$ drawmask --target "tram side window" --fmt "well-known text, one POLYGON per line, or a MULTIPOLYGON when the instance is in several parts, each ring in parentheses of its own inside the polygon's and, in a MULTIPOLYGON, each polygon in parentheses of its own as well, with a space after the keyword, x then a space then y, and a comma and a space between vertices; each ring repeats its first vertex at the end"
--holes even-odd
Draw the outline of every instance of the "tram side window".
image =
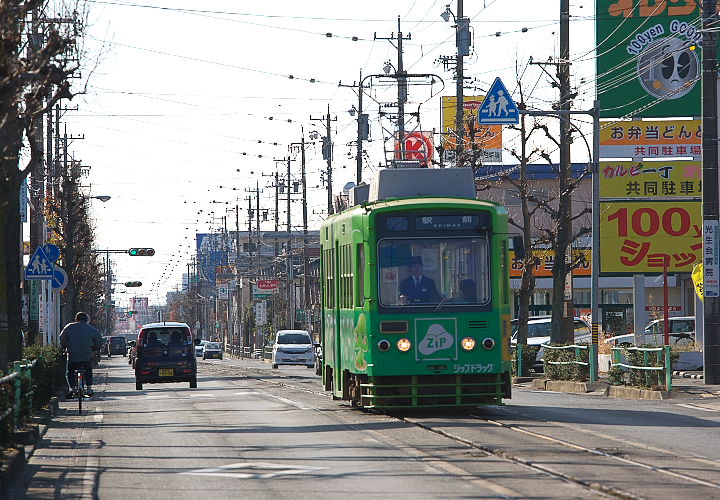
POLYGON ((357 245, 357 252, 356 257, 357 267, 356 265, 357 273, 357 288, 355 296, 355 307, 362 307, 363 303, 364 293, 364 284, 365 262, 365 255, 364 246, 362 243, 357 245))
POLYGON ((354 284, 353 282, 354 276, 352 264, 352 245, 348 244, 340 247, 339 292, 339 304, 341 308, 348 309, 353 307, 353 290, 354 284))
POLYGON ((328 249, 324 250, 325 264, 325 304, 328 309, 334 307, 334 276, 335 270, 334 255, 334 251, 333 247, 328 249))

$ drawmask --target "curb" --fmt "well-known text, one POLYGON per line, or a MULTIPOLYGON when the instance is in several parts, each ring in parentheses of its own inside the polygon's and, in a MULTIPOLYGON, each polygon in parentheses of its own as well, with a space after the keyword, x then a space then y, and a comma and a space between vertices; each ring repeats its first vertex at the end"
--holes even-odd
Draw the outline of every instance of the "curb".
POLYGON ((37 414, 30 417, 27 427, 13 434, 19 444, 12 448, 0 453, 0 498, 7 499, 11 487, 17 478, 21 475, 22 471, 35 451, 36 445, 46 433, 52 418, 59 410, 58 397, 52 397, 46 409, 41 409, 37 414))
POLYGON ((609 397, 628 399, 655 400, 662 400, 671 398, 669 391, 655 391, 626 386, 608 386, 606 390, 605 395, 609 397))

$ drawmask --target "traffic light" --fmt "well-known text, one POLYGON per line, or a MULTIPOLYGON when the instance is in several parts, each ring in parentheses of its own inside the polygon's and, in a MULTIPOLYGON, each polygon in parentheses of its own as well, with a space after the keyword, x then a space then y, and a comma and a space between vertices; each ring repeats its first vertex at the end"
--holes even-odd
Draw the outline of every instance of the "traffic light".
POLYGON ((138 281, 128 281, 130 282, 125 282, 125 286, 128 287, 140 287, 142 286, 142 282, 138 281))
POLYGON ((133 317, 131 316, 134 316, 132 315, 137 313, 137 311, 132 310, 128 310, 130 311, 127 311, 127 316, 129 317, 133 317))
POLYGON ((128 250, 128 254, 131 256, 154 256, 155 252, 156 251, 152 248, 132 248, 128 250))

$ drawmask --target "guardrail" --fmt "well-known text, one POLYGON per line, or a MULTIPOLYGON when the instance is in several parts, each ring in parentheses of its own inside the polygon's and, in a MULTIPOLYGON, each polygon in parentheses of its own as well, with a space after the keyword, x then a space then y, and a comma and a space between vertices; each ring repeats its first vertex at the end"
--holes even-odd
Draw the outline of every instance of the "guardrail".
POLYGON ((8 402, 13 402, 0 413, 0 426, 2 429, 2 441, 5 442, 7 436, 4 435, 10 427, 9 424, 16 428, 20 425, 23 412, 27 415, 32 414, 32 398, 35 392, 32 383, 32 368, 37 364, 37 359, 30 361, 26 360, 14 362, 12 372, 7 375, 0 378, 0 387, 4 384, 12 383, 12 389, 6 393, 12 394, 11 398, 8 402))
POLYGON ((570 361, 550 361, 543 359, 543 363, 554 365, 568 365, 572 364, 580 366, 588 366, 590 382, 597 382, 597 371, 596 360, 597 344, 581 345, 577 345, 575 344, 563 346, 552 346, 548 344, 542 344, 542 347, 546 349, 561 350, 574 349, 575 359, 570 361), (581 350, 588 350, 588 362, 581 361, 581 350))
POLYGON ((653 348, 643 347, 615 347, 612 349, 613 353, 613 361, 611 364, 611 368, 616 366, 630 370, 638 370, 645 373, 645 385, 649 387, 651 386, 649 374, 650 371, 665 371, 665 390, 669 391, 672 389, 671 348, 667 346, 653 348), (643 366, 636 366, 621 362, 621 351, 632 351, 641 352, 643 356, 643 366), (659 366, 649 366, 651 351, 656 353, 656 361, 659 366))

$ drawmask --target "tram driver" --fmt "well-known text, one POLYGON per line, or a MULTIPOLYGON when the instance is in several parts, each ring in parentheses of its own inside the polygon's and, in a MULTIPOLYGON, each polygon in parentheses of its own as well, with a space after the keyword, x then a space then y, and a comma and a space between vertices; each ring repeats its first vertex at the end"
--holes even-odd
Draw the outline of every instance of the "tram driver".
POLYGON ((408 267, 410 276, 401 282, 399 290, 400 294, 400 303, 404 305, 411 304, 431 303, 438 302, 440 298, 433 279, 428 277, 423 274, 423 267, 422 258, 418 256, 412 256, 408 267))

